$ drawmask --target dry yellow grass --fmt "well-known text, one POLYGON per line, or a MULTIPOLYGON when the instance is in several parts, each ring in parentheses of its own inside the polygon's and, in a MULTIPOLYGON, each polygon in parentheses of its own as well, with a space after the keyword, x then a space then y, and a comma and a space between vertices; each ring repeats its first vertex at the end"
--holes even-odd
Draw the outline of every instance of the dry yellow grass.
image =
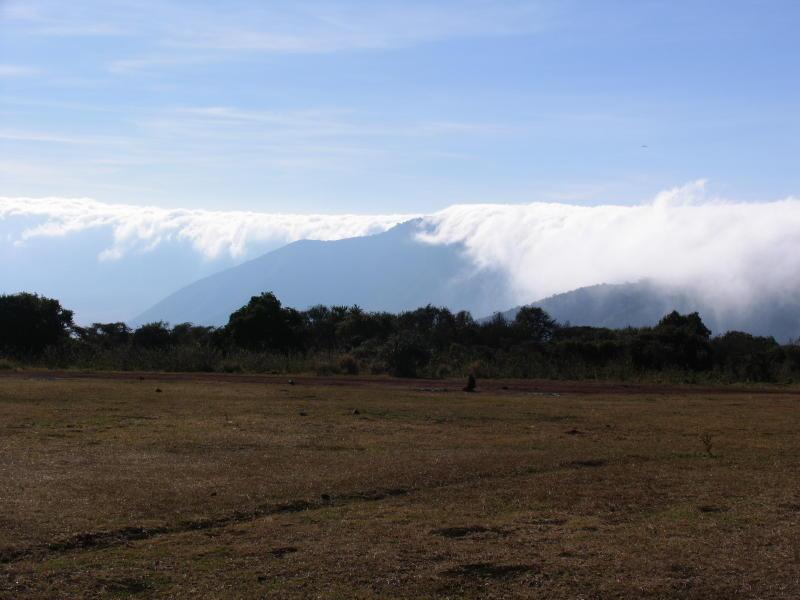
POLYGON ((0 598, 150 597, 154 598, 799 598, 800 590, 800 395, 795 391, 765 395, 744 390, 735 394, 692 393, 536 394, 496 390, 474 394, 418 390, 412 381, 406 386, 284 385, 227 382, 27 379, 22 375, 0 379, 0 598))

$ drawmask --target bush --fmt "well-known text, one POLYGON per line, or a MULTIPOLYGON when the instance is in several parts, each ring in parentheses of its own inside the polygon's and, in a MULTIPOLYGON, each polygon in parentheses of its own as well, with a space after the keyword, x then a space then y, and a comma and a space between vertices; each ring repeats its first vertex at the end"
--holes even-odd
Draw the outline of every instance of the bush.
POLYGON ((340 371, 337 365, 333 364, 332 362, 323 360, 324 361, 318 361, 315 363, 314 370, 315 374, 319 376, 327 376, 332 375, 339 374, 340 371))
POLYGON ((440 364, 435 368, 434 373, 434 377, 438 379, 444 379, 450 376, 452 372, 449 366, 445 364, 440 364))
POLYGON ((14 370, 17 368, 15 362, 14 364, 11 360, 4 358, 0 358, 0 370, 14 370))
POLYGON ((359 364, 355 357, 349 354, 345 354, 339 358, 339 370, 344 373, 350 375, 357 375, 359 372, 359 364))
MULTIPOLYGON (((497 367, 485 360, 474 360, 468 366, 466 375, 472 375, 480 379, 487 378, 491 379, 499 376, 502 369, 498 369, 497 367)), ((507 367, 511 367, 513 365, 507 365, 507 367)))
POLYGON ((420 336, 403 332, 390 338, 384 346, 382 354, 389 369, 392 374, 399 377, 416 377, 419 369, 427 365, 430 359, 430 352, 425 346, 420 336))
POLYGON ((369 369, 370 374, 375 375, 382 375, 388 373, 388 368, 385 362, 379 360, 375 360, 370 362, 369 369))
POLYGON ((219 365, 218 370, 219 372, 228 373, 242 373, 243 371, 242 365, 238 362, 231 360, 223 360, 219 365))

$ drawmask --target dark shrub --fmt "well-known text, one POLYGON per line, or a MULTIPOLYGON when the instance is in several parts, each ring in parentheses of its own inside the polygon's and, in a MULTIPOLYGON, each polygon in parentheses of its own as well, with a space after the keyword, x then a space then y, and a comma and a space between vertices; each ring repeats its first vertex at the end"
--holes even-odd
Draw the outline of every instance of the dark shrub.
POLYGON ((339 358, 339 367, 340 371, 349 375, 357 375, 359 372, 359 366, 358 362, 355 357, 349 354, 345 354, 339 358))
POLYGON ((382 354, 390 373, 399 377, 414 377, 418 375, 418 370, 428 364, 431 354, 419 336, 404 332, 390 338, 384 346, 382 354))
POLYGON ((732 331, 711 341, 716 366, 733 379, 752 381, 772 381, 776 376, 784 360, 784 354, 775 339, 770 337, 758 337, 744 332, 732 331))

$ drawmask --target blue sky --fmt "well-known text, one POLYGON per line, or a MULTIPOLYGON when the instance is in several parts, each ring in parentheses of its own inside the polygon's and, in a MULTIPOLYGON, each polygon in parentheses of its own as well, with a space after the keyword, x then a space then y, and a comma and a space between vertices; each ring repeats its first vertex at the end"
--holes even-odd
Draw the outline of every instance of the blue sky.
POLYGON ((707 177, 716 193, 750 202, 800 194, 800 56, 796 44, 800 6, 795 0, 595 1, 306 1, 216 2, 5 0, 0 5, 0 196, 90 197, 103 202, 195 208, 328 213, 414 213, 435 211, 455 203, 559 201, 582 204, 643 202, 662 189, 707 177))

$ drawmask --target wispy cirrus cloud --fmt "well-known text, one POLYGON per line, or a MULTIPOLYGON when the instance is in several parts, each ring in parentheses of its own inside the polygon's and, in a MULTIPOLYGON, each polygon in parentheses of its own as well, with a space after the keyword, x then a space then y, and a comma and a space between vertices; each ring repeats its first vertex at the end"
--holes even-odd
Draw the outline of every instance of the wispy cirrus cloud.
POLYGON ((131 35, 133 30, 130 26, 125 27, 124 14, 115 18, 110 17, 113 8, 123 8, 124 4, 112 1, 100 4, 92 1, 78 0, 71 2, 61 2, 50 0, 5 0, 0 7, 0 24, 11 27, 25 35, 64 37, 101 36, 112 36, 131 35), (110 15, 103 20, 102 15, 110 15))
POLYGON ((314 54, 396 48, 457 38, 514 35, 533 32, 546 27, 550 17, 546 2, 528 0, 508 0, 502 3, 471 0, 432 2, 413 0, 401 3, 378 0, 344 0, 335 4, 304 0, 253 2, 232 1, 222 6, 214 3, 172 3, 143 0, 134 3, 126 0, 57 2, 53 0, 30 0, 26 2, 9 0, 0 11, 0 19, 27 35, 62 37, 75 36, 116 36, 132 39, 132 47, 127 56, 118 56, 108 63, 111 71, 118 74, 236 58, 243 53, 290 54, 314 54))
POLYGON ((85 145, 96 145, 104 146, 126 144, 131 140, 119 136, 75 135, 44 131, 16 130, 0 130, 0 140, 54 144, 85 145))
POLYGON ((40 69, 30 66, 22 65, 0 64, 0 78, 23 77, 29 77, 37 75, 40 73, 40 69))
POLYGON ((287 4, 274 3, 231 13, 212 20, 206 20, 208 15, 195 15, 200 20, 205 20, 205 26, 192 30, 183 30, 171 36, 170 43, 175 46, 284 53, 321 53, 351 50, 398 47, 418 43, 462 37, 510 35, 530 32, 542 28, 546 22, 541 2, 510 0, 501 4, 468 0, 461 2, 414 2, 355 1, 335 3, 295 2, 288 8, 287 4))
POLYGON ((245 139, 256 137, 267 138, 286 137, 307 139, 318 138, 396 138, 473 135, 495 135, 511 133, 513 128, 497 123, 469 122, 438 120, 418 121, 377 120, 350 110, 317 108, 301 109, 257 110, 226 106, 176 108, 163 111, 151 119, 142 121, 140 125, 149 131, 181 136, 211 136, 232 139, 240 143, 245 139))
MULTIPOLYGON (((15 149, 15 162, 21 168, 0 165, 7 189, 49 195, 67 189, 76 193, 104 194, 114 186, 129 189, 164 189, 170 183, 147 173, 165 170, 197 171, 223 178, 241 178, 265 181, 272 177, 289 177, 300 173, 347 174, 369 171, 413 155, 439 161, 453 161, 455 155, 437 154, 464 140, 486 139, 511 135, 511 129, 501 124, 440 119, 385 118, 348 109, 221 106, 186 106, 130 109, 114 120, 113 128, 89 132, 66 123, 44 127, 32 122, 0 128, 0 139, 15 149), (39 170, 51 174, 40 178, 39 170)), ((457 160, 471 159, 469 148, 461 146, 457 160)), ((23 110, 15 106, 8 123, 23 110)))

